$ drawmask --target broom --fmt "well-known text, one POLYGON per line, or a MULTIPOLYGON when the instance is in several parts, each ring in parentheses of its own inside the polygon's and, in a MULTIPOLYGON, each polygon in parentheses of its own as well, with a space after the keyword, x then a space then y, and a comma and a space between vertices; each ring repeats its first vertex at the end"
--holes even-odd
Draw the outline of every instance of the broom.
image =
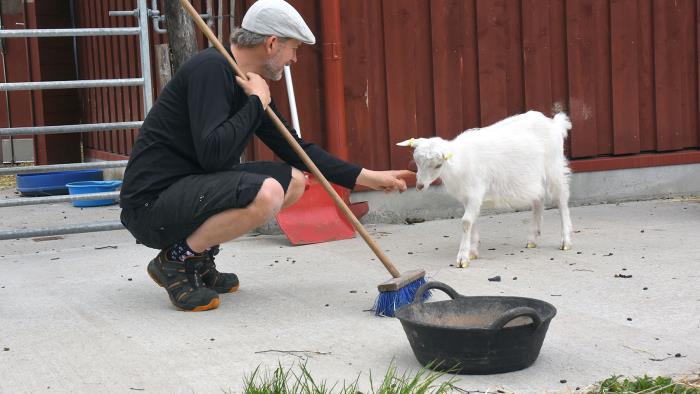
MULTIPOLYGON (((386 268, 393 278, 378 285, 379 295, 374 305, 375 314, 379 316, 394 316, 395 311, 400 307, 413 301, 419 287, 426 282, 424 270, 415 270, 406 272, 402 275, 391 262, 337 193, 273 111, 269 105, 266 112, 278 130, 307 167, 319 181, 338 207, 348 219, 370 248, 386 268)), ((206 37, 227 60, 234 70, 237 76, 247 81, 247 78, 234 60, 225 49, 191 4, 186 0, 180 0, 181 4, 192 18, 195 23, 206 37)), ((424 299, 429 297, 429 292, 425 292, 424 299)))

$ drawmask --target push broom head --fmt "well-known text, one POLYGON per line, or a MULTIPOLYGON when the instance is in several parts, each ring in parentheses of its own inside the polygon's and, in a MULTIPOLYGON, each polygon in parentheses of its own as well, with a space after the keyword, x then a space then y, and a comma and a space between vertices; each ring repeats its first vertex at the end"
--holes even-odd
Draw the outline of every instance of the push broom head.
MULTIPOLYGON (((379 294, 375 302, 374 309, 376 316, 382 316, 393 317, 397 309, 413 302, 417 291, 426 282, 424 270, 413 270, 405 273, 399 277, 395 278, 383 283, 378 286, 379 294)), ((430 292, 426 291, 423 295, 423 301, 430 297, 430 292)))

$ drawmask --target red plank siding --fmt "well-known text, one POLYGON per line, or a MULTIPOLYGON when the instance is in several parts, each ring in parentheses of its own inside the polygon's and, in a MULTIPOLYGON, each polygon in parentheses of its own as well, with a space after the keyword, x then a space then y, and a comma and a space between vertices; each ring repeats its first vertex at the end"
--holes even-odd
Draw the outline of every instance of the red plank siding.
POLYGON ((600 79, 595 59, 598 54, 595 39, 592 33, 597 27, 594 15, 594 4, 590 1, 567 2, 567 41, 570 99, 570 115, 572 122, 575 126, 570 135, 571 145, 571 156, 575 158, 595 156, 598 152, 598 135, 596 95, 597 83, 600 79))
POLYGON ((416 0, 389 0, 383 2, 384 30, 384 44, 387 90, 390 161, 391 167, 398 168, 406 167, 411 158, 410 150, 395 146, 395 143, 409 138, 432 135, 432 130, 419 129, 418 112, 427 109, 417 107, 418 79, 429 77, 418 67, 418 58, 419 50, 416 46, 418 31, 419 18, 416 0))
POLYGON ((595 62, 594 63, 598 80, 596 82, 596 118, 598 150, 597 154, 609 154, 613 152, 611 84, 611 74, 610 70, 611 66, 610 27, 610 5, 608 0, 595 0, 593 3, 594 19, 595 27, 593 30, 596 50, 595 62))
POLYGON ((479 98, 480 87, 479 84, 479 69, 476 10, 476 0, 468 0, 464 2, 465 11, 464 18, 464 34, 466 34, 465 40, 463 70, 463 79, 461 84, 463 93, 463 128, 465 129, 477 127, 481 125, 481 104, 479 98))
POLYGON ((611 23, 612 89, 612 108, 614 112, 613 132, 614 136, 614 154, 636 153, 640 151, 639 126, 639 69, 638 56, 639 52, 638 25, 639 21, 637 0, 612 0, 611 5, 611 23))
POLYGON ((661 151, 676 150, 697 145, 698 138, 697 133, 698 124, 697 111, 698 107, 697 96, 698 91, 697 70, 697 50, 695 29, 697 22, 696 2, 691 0, 679 0, 671 2, 658 0, 653 3, 654 27, 657 125, 657 149, 661 151))
POLYGON ((537 110, 546 114, 551 112, 553 104, 552 80, 551 76, 553 65, 551 61, 552 56, 551 39, 551 19, 550 14, 551 2, 545 1, 537 5, 538 0, 523 0, 522 4, 523 20, 523 47, 522 51, 523 55, 525 106, 528 110, 537 110))
POLYGON ((485 126, 491 124, 508 116, 523 111, 524 99, 523 95, 521 30, 520 25, 520 3, 503 0, 477 0, 476 4, 479 69, 479 89, 481 105, 481 124, 485 126))
MULTIPOLYGON (((341 0, 348 145, 351 159, 366 167, 382 169, 406 167, 411 151, 395 147, 395 142, 411 137, 439 135, 449 139, 466 128, 486 125, 518 112, 533 109, 549 114, 557 103, 570 112, 574 126, 566 149, 572 161, 589 157, 612 166, 606 157, 699 148, 700 119, 699 36, 700 8, 697 0, 341 0)), ((324 146, 332 130, 324 130, 322 44, 319 0, 291 0, 317 35, 319 45, 301 47, 299 62, 293 68, 298 108, 304 138, 324 146)), ((78 38, 79 78, 84 79, 141 77, 137 36, 78 38)), ((144 119, 141 87, 84 89, 80 90, 82 121, 90 123, 144 119)), ((70 100, 67 92, 35 93, 9 92, 11 108, 21 108, 25 99, 26 114, 11 112, 11 117, 25 117, 29 124, 62 118, 70 100), (43 110, 35 117, 33 112, 43 104, 43 110), (48 99, 63 103, 49 106, 48 99)), ((135 0, 76 0, 78 27, 137 26, 134 17, 108 17, 109 9, 135 9, 135 0)), ((83 137, 89 153, 100 151, 129 155, 137 130, 89 134, 83 137)), ((57 55, 66 50, 66 45, 39 41, 37 57, 55 58, 55 64, 65 68, 71 59, 57 55)), ((272 95, 286 118, 289 113, 284 82, 271 83, 272 95)), ((273 154, 257 140, 247 158, 273 159, 273 154)), ((254 0, 237 1, 237 23, 254 0)), ((63 1, 45 2, 44 14, 55 12, 63 1)), ((660 161, 646 159, 640 162, 653 165, 676 162, 661 155, 660 161)), ((220 11, 214 0, 214 13, 230 14, 228 0, 220 11)), ((59 78, 43 66, 41 79, 59 78)), ((167 43, 167 35, 154 35, 151 42, 167 43)), ((227 14, 221 21, 227 38, 230 30, 227 14)), ((28 39, 11 39, 7 42, 27 46, 28 39)), ((203 10, 207 0, 194 0, 193 4, 203 10)), ((197 36, 201 47, 205 45, 201 33, 197 36)), ((69 27, 52 20, 56 27, 69 27)), ((25 81, 8 77, 11 82, 25 81)))
MULTIPOLYGON (((392 145, 388 131, 389 126, 386 78, 385 46, 383 34, 384 26, 381 3, 373 0, 368 1, 370 33, 370 39, 366 42, 370 45, 369 54, 371 62, 368 84, 368 110, 372 118, 371 123, 372 127, 369 132, 374 135, 371 139, 376 145, 372 147, 375 165, 370 168, 391 168, 390 153, 392 145), (376 42, 376 44, 369 43, 376 42)), ((358 151, 358 154, 354 156, 359 163, 369 166, 370 165, 362 162, 362 151, 358 151)))
MULTIPOLYGON (((17 127, 30 126, 34 125, 32 93, 28 91, 11 91, 9 92, 3 92, 0 110, 3 127, 17 127)), ((22 82, 31 80, 30 69, 30 64, 28 39, 6 39, 4 43, 5 47, 5 52, 3 58, 6 62, 5 67, 6 74, 1 77, 6 78, 6 82, 22 82)), ((25 13, 10 14, 6 12, 1 15, 3 27, 9 29, 16 29, 25 27, 25 13)), ((29 138, 32 136, 16 136, 12 138, 29 138)), ((10 159, 5 157, 4 160, 10 159)))
POLYGON ((433 87, 435 122, 435 134, 448 138, 453 137, 464 129, 464 107, 465 63, 473 62, 475 58, 466 57, 463 52, 468 36, 465 31, 465 14, 471 10, 464 9, 469 5, 467 2, 451 0, 440 0, 431 2, 432 45, 433 49, 433 87))
POLYGON ((653 151, 656 147, 656 111, 655 90, 654 67, 654 51, 652 5, 652 0, 641 0, 637 3, 639 20, 637 25, 639 41, 638 65, 639 69, 639 81, 638 85, 639 99, 640 152, 653 151))
MULTIPOLYGON (((415 43, 415 59, 409 60, 416 64, 416 73, 414 77, 414 82, 416 86, 416 115, 417 119, 418 135, 435 135, 435 123, 432 72, 432 47, 430 37, 431 33, 430 2, 420 0, 416 0, 415 4, 416 10, 416 25, 415 36, 413 40, 415 43)), ((394 145, 403 140, 391 140, 390 144, 394 145)))
POLYGON ((372 0, 349 0, 341 3, 341 11, 344 40, 344 70, 348 144, 351 158, 364 158, 367 166, 371 168, 389 168, 387 147, 389 143, 387 135, 377 130, 386 130, 386 108, 384 76, 383 45, 371 45, 382 32, 380 4, 372 0))

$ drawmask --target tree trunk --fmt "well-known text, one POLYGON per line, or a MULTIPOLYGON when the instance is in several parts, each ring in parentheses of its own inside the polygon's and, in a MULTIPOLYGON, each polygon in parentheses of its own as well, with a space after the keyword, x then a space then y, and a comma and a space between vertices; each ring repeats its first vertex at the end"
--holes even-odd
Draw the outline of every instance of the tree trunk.
POLYGON ((182 6, 178 0, 166 0, 164 3, 164 9, 166 18, 168 37, 172 55, 171 61, 173 73, 173 76, 180 66, 196 53, 197 47, 194 24, 190 17, 182 6))

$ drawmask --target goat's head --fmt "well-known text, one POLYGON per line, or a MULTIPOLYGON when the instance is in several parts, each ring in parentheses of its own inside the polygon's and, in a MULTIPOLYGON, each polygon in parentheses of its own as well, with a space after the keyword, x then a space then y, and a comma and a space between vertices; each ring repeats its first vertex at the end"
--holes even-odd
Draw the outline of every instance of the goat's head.
POLYGON ((439 178, 443 170, 445 162, 453 155, 447 151, 446 141, 438 137, 428 139, 424 138, 410 139, 396 144, 399 146, 406 146, 414 148, 413 156, 417 167, 416 180, 416 189, 420 191, 429 187, 432 182, 439 178))

